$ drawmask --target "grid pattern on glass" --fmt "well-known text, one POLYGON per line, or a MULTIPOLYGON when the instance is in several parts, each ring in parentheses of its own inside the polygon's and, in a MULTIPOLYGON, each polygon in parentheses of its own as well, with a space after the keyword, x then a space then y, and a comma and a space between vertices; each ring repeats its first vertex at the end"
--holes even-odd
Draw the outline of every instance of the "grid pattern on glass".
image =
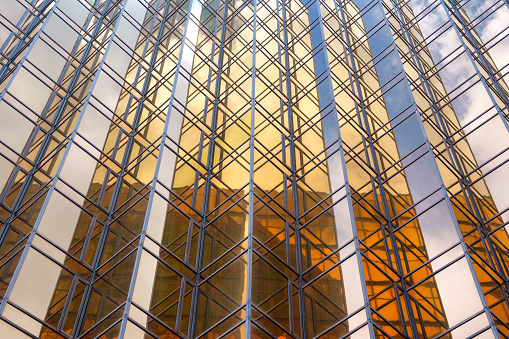
POLYGON ((0 332, 11 338, 419 338, 509 337, 509 198, 509 90, 506 81, 509 70, 509 4, 502 0, 309 0, 0 0, 0 332))

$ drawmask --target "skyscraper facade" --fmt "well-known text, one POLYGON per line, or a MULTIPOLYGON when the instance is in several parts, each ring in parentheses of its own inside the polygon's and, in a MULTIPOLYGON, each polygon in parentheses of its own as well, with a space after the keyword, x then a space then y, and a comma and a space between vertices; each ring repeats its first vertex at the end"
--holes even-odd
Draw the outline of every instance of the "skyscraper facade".
POLYGON ((509 2, 505 0, 0 0, 0 338, 244 339, 249 338, 509 338, 509 31, 509 2))

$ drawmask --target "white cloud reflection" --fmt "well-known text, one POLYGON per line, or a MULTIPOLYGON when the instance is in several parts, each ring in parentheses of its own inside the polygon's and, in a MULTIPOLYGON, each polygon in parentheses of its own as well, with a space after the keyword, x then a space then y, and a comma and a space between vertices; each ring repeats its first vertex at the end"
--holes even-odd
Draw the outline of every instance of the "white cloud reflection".
MULTIPOLYGON (((459 36, 454 26, 445 23, 449 20, 445 7, 440 1, 412 0, 409 4, 418 20, 418 24, 444 87, 443 93, 454 99, 452 104, 460 125, 468 135, 466 139, 483 173, 487 173, 508 158, 505 153, 490 161, 491 158, 509 146, 509 132, 494 107, 494 103, 480 79, 467 50, 463 47, 459 36)), ((440 292, 443 305, 450 327, 482 309, 481 299, 466 260, 461 260, 439 273, 435 279, 440 292)), ((448 243, 453 242, 453 237, 444 243, 444 239, 437 239, 437 235, 446 235, 452 228, 444 209, 441 220, 432 220, 426 216, 430 211, 419 217, 423 235, 430 257, 439 254, 448 243)), ((490 40, 488 47, 493 46, 501 39, 509 24, 509 10, 504 5, 491 15, 485 15, 484 22, 476 27, 481 40, 486 41, 490 40)), ((509 170, 509 165, 505 165, 485 177, 485 181, 499 210, 509 208, 509 176, 503 174, 509 170)), ((454 338, 464 338, 487 325, 487 318, 483 315, 452 332, 454 338)), ((509 38, 490 49, 492 59, 498 67, 504 66, 509 60, 509 38)), ((465 7, 466 12, 470 11, 471 17, 477 17, 492 5, 492 0, 472 0, 465 7)), ((411 172, 406 175, 413 196, 427 182, 422 175, 416 175, 413 181, 411 172)), ((451 251, 432 263, 434 272, 458 255, 457 251, 451 251)), ((492 332, 485 332, 485 337, 493 337, 492 332)), ((509 221, 509 214, 503 216, 504 221, 509 221)), ((423 208, 416 205, 416 210, 423 208)))
MULTIPOLYGON (((462 44, 454 28, 450 27, 444 33, 429 44, 429 50, 432 56, 434 63, 438 64, 439 74, 446 90, 453 99, 452 105, 461 126, 468 135, 467 140, 479 166, 484 174, 494 169, 507 159, 507 155, 503 154, 490 161, 491 158, 509 146, 509 133, 501 118, 493 106, 493 101, 490 97, 485 87, 476 74, 474 66, 463 46, 450 57, 446 57, 462 44), (443 65, 454 59, 451 63, 444 67, 443 65), (463 91, 470 87, 467 91, 459 95, 463 91), (490 112, 484 113, 491 108, 490 112)), ((471 0, 463 5, 464 14, 476 25, 475 29, 481 40, 489 49, 489 55, 499 70, 509 62, 509 39, 503 36, 509 33, 509 9, 503 3, 494 5, 495 0, 471 0)), ((434 32, 448 18, 443 6, 435 7, 431 10, 425 9, 433 2, 425 0, 415 0, 409 3, 418 18, 423 17, 419 22, 419 26, 425 38, 429 41, 435 36, 434 32)), ((506 193, 509 189, 509 176, 505 175, 509 169, 509 165, 504 165, 485 176, 485 182, 499 211, 509 208, 509 197, 506 193)), ((502 217, 505 222, 509 221, 509 213, 505 213, 502 217)))

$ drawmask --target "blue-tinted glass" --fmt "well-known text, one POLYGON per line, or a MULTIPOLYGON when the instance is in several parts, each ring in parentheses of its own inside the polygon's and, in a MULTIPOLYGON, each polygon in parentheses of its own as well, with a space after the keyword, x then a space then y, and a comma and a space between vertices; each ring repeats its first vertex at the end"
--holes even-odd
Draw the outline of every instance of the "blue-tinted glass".
POLYGON ((425 142, 420 121, 418 120, 418 116, 414 113, 397 126, 395 127, 394 132, 395 137, 397 142, 399 152, 401 157, 403 157, 412 151, 425 142))
POLYGON ((379 77, 380 85, 385 85, 388 81, 392 79, 401 72, 401 64, 399 59, 395 51, 392 52, 385 56, 379 61, 376 64, 376 69, 379 77))
POLYGON ((380 3, 377 3, 372 7, 365 13, 364 13, 362 17, 366 31, 369 31, 385 18, 382 6, 380 3))
POLYGON ((411 105, 413 100, 410 91, 406 82, 402 81, 383 94, 389 116, 390 120, 393 118, 411 105))
POLYGON ((389 46, 392 42, 392 36, 388 27, 384 25, 371 36, 368 38, 371 49, 373 57, 377 55, 389 46))

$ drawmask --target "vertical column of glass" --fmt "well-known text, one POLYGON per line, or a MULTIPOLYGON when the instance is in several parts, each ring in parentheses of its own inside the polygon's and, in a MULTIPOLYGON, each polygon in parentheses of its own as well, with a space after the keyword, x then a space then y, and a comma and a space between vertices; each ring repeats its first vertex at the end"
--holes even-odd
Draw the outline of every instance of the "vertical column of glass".
MULTIPOLYGON (((360 3, 361 9, 353 1, 322 1, 320 6, 324 23, 324 29, 331 69, 331 74, 345 158, 345 165, 351 193, 356 226, 361 251, 368 296, 374 323, 378 326, 374 330, 376 335, 397 336, 416 335, 413 316, 406 311, 412 309, 402 276, 404 275, 405 257, 408 248, 422 244, 422 235, 416 222, 408 224, 398 232, 405 236, 395 236, 394 225, 391 221, 397 214, 388 208, 388 201, 396 201, 406 208, 412 206, 405 201, 408 196, 408 185, 400 180, 397 186, 384 183, 387 168, 396 165, 399 159, 393 133, 386 125, 389 121, 386 110, 377 94, 381 91, 380 82, 373 65, 392 58, 390 54, 374 59, 368 44, 367 34, 373 34, 373 28, 383 23, 383 17, 372 15, 380 10, 376 2, 360 3), (378 136, 386 134, 382 145, 377 141, 378 136), (400 246, 402 253, 397 251, 400 246)), ((428 282, 429 292, 424 294, 436 294, 436 287, 432 282, 428 282)), ((439 325, 439 321, 433 322, 426 319, 429 329, 439 325)), ((428 259, 417 251, 423 262, 428 259)), ((415 307, 422 307, 423 302, 417 302, 415 307)), ((424 297, 419 297, 426 304, 424 297)))
MULTIPOLYGON (((437 160, 444 184, 447 188, 463 235, 473 260, 473 265, 488 304, 494 316, 494 320, 501 331, 508 331, 504 321, 509 315, 509 310, 504 296, 507 283, 505 264, 507 257, 501 248, 507 247, 509 241, 502 217, 491 194, 485 178, 495 174, 505 160, 504 151, 494 158, 487 160, 492 151, 498 152, 506 147, 503 136, 507 133, 498 115, 496 106, 489 108, 494 102, 499 108, 501 103, 497 98, 492 102, 482 85, 482 76, 487 80, 488 88, 495 99, 497 90, 484 69, 477 77, 473 68, 468 56, 467 46, 473 47, 470 43, 461 45, 450 26, 454 23, 446 18, 446 12, 440 3, 422 4, 409 3, 417 10, 415 17, 409 5, 394 5, 397 15, 406 24, 400 24, 407 40, 413 57, 404 64, 405 69, 412 67, 415 71, 415 82, 423 84, 423 92, 426 96, 418 94, 421 98, 419 105, 424 123, 437 160), (416 48, 415 40, 423 41, 425 36, 434 36, 433 31, 442 25, 439 31, 443 34, 434 39, 429 39, 429 44, 416 48), (475 110, 480 109, 485 111, 470 123, 464 124, 467 115, 476 115, 475 110), (436 67, 431 61, 438 60, 436 67)), ((478 71, 483 69, 483 64, 476 61, 478 71)), ((486 62, 489 62, 489 55, 485 54, 486 62)), ((467 3, 462 5, 468 7, 472 5, 467 3)))
POLYGON ((264 338, 270 335, 278 337, 302 336, 301 311, 302 304, 299 291, 299 268, 297 256, 297 236, 296 231, 294 179, 292 171, 292 156, 290 138, 289 92, 287 75, 289 70, 285 53, 285 42, 287 38, 284 26, 284 3, 273 1, 258 1, 256 7, 256 33, 254 95, 252 129, 252 145, 253 149, 252 162, 253 181, 252 219, 251 318, 250 335, 255 338, 264 338))
MULTIPOLYGON (((471 32, 466 33, 475 41, 463 40, 462 35, 458 30, 458 26, 462 29, 464 17, 453 20, 448 13, 450 5, 442 2, 438 3, 416 3, 410 2, 410 7, 414 9, 414 14, 419 22, 420 34, 424 38, 437 35, 437 27, 441 26, 440 35, 427 45, 433 62, 437 65, 439 75, 443 84, 444 92, 448 94, 451 105, 463 130, 467 134, 466 138, 478 164, 473 165, 482 172, 490 193, 502 213, 507 207, 507 202, 504 196, 506 179, 501 177, 507 160, 506 150, 508 146, 509 138, 507 134, 507 122, 503 112, 507 104, 499 98, 500 91, 504 91, 504 83, 493 78, 491 70, 485 70, 489 61, 489 53, 479 61, 469 54, 479 54, 475 45, 483 43, 475 39, 471 32), (430 13, 424 17, 424 13, 430 13)), ((483 14, 487 16, 500 6, 500 16, 507 10, 502 3, 483 14)), ((491 18, 489 17, 476 28, 483 32, 490 24, 491 18)), ((476 3, 467 3, 464 8, 468 9, 476 3)), ((486 4, 478 4, 481 10, 486 4)))
MULTIPOLYGON (((463 116, 459 116, 459 121, 474 156, 478 172, 483 176, 481 185, 485 186, 489 193, 484 193, 488 201, 492 201, 490 208, 490 218, 496 219, 488 223, 488 230, 490 238, 498 250, 493 255, 505 257, 504 251, 500 250, 500 243, 505 246, 509 243, 507 223, 509 222, 509 201, 506 193, 509 188, 509 181, 506 174, 509 169, 509 125, 507 120, 509 103, 507 99, 508 89, 503 69, 507 66, 508 60, 505 51, 509 45, 507 37, 508 32, 505 23, 509 18, 509 10, 507 2, 471 1, 458 4, 442 1, 449 20, 453 23, 459 41, 469 57, 470 67, 464 66, 466 74, 474 74, 474 79, 479 78, 484 88, 464 96, 464 100, 470 100, 470 107, 454 108, 457 113, 459 109, 467 109, 467 113, 463 116), (506 225, 504 233, 500 226, 503 222, 506 225), (483 100, 481 104, 481 95, 483 100)), ((444 83, 447 91, 452 92, 460 81, 455 82, 455 74, 451 74, 451 81, 444 83)), ((505 280, 507 285, 507 271, 505 280)), ((452 64, 458 63, 454 60, 452 64)))
POLYGON ((353 213, 344 165, 344 161, 336 109, 333 100, 333 94, 319 4, 313 1, 306 4, 292 0, 287 6, 288 51, 291 80, 291 98, 296 168, 296 185, 298 204, 302 270, 305 318, 305 336, 312 337, 322 335, 342 336, 348 333, 354 337, 369 337, 373 335, 367 303, 362 264, 354 230, 353 213))
MULTIPOLYGON (((464 97, 472 102, 466 115, 460 118, 460 125, 464 130, 471 149, 475 156, 475 162, 483 176, 483 184, 490 193, 484 193, 488 200, 492 201, 488 219, 495 217, 494 221, 488 223, 493 242, 497 244, 507 244, 507 229, 509 202, 506 195, 509 183, 506 175, 509 157, 508 153, 509 143, 507 115, 509 103, 507 99, 509 91, 507 84, 508 60, 506 50, 509 46, 507 25, 503 24, 509 20, 509 10, 507 1, 482 1, 472 0, 459 3, 443 2, 448 11, 449 20, 455 24, 458 36, 465 50, 471 54, 470 60, 479 78, 484 79, 485 90, 487 94, 482 95, 485 107, 481 106, 481 98, 470 95, 464 97), (489 106, 488 96, 495 108, 488 112, 481 112, 489 106), (496 231, 502 221, 506 226, 506 232, 496 231), (499 217, 491 215, 500 213, 499 217)), ((449 92, 454 91, 454 83, 448 83, 446 87, 449 92)), ((446 73, 440 70, 440 74, 446 73)))
MULTIPOLYGON (((342 128, 349 137, 347 141, 349 152, 346 166, 351 182, 351 186, 357 190, 354 208, 358 230, 364 247, 367 285, 373 311, 374 320, 387 335, 398 335, 402 332, 416 336, 423 335, 430 336, 443 332, 449 328, 438 288, 429 263, 430 258, 423 236, 422 225, 415 209, 406 175, 406 163, 401 160, 400 154, 404 154, 419 146, 401 142, 397 144, 406 129, 411 136, 414 132, 415 116, 409 115, 392 125, 388 113, 389 105, 381 94, 402 79, 401 70, 398 66, 398 51, 382 40, 388 33, 382 6, 377 2, 357 2, 344 1, 341 7, 345 19, 349 49, 353 60, 352 67, 355 71, 357 94, 350 94, 351 98, 360 97, 362 110, 366 123, 361 127, 347 117, 355 114, 355 105, 344 105, 352 99, 342 94, 342 106, 351 110, 341 121, 342 128), (374 202, 370 195, 370 188, 380 185, 380 194, 374 202), (362 135, 356 131, 363 130, 369 135, 361 142, 362 135), (363 157, 360 147, 366 147, 369 153, 363 157), (384 219, 381 214, 389 221, 386 229, 382 225, 384 219), (374 170, 378 174, 370 179, 374 170)), ((349 79, 341 66, 331 71, 335 76, 349 79)), ((339 81, 338 95, 342 89, 339 81)))
POLYGON ((304 309, 304 301, 302 273, 303 269, 301 252, 302 244, 299 230, 300 226, 298 217, 299 213, 298 192, 296 180, 297 163, 296 156, 293 109, 292 104, 292 81, 290 61, 296 57, 290 55, 290 44, 295 34, 291 26, 291 16, 293 15, 291 3, 284 1, 281 5, 282 35, 284 46, 283 54, 281 61, 285 67, 285 72, 281 78, 281 91, 285 93, 288 107, 287 110, 287 125, 290 133, 288 143, 289 150, 284 152, 284 158, 287 162, 291 170, 291 186, 286 189, 292 193, 287 198, 286 208, 291 210, 295 219, 294 223, 290 224, 292 226, 290 236, 287 242, 291 246, 287 246, 290 250, 289 256, 293 266, 297 269, 299 275, 295 282, 299 290, 292 292, 290 310, 293 311, 293 322, 290 318, 290 326, 294 333, 304 338, 306 334, 306 317, 304 309))
MULTIPOLYGON (((48 39, 49 45, 61 54, 63 45, 70 51, 69 59, 47 104, 22 154, 24 159, 18 163, 23 167, 25 161, 33 165, 29 174, 24 177, 18 172, 15 185, 11 187, 8 198, 13 202, 13 213, 10 218, 8 227, 4 228, 2 238, 3 265, 2 272, 2 283, 8 283, 15 272, 17 263, 24 254, 21 250, 28 240, 32 241, 33 247, 43 255, 51 256, 57 247, 46 246, 47 238, 41 243, 42 235, 20 239, 21 235, 29 234, 37 221, 44 202, 67 145, 69 136, 73 133, 83 103, 87 100, 88 92, 82 90, 91 85, 103 55, 100 44, 108 41, 114 26, 107 17, 90 16, 85 27, 89 27, 89 32, 82 31, 73 47, 72 39, 75 35, 70 33, 71 41, 54 38, 58 43, 48 39)), ((47 313, 43 319, 46 323, 43 328, 44 335, 58 331, 72 332, 76 313, 72 308, 80 305, 83 289, 88 279, 89 268, 87 264, 91 253, 80 253, 80 247, 76 247, 75 238, 69 248, 65 262, 65 269, 61 271, 57 289, 47 313)), ((100 219, 102 213, 94 208, 94 204, 86 204, 87 212, 82 212, 79 218, 93 224, 98 220, 89 215, 94 214, 100 219)), ((100 2, 97 5, 102 14, 109 12, 118 15, 118 3, 100 2)), ((75 30, 74 21, 57 21, 53 24, 59 28, 71 27, 75 30)), ((64 7, 74 7, 70 12, 83 10, 80 3, 68 4, 64 7)), ((86 223, 79 220, 77 229, 87 227, 86 223)), ((42 73, 38 73, 39 79, 43 79, 42 73)), ((94 198, 89 191, 89 199, 94 198)), ((57 55, 49 53, 53 58, 57 55)), ((57 190, 62 188, 61 184, 57 190)))
MULTIPOLYGON (((217 2, 203 4, 196 0, 191 3, 186 23, 182 49, 178 64, 168 117, 166 121, 155 171, 155 178, 148 207, 149 213, 146 217, 131 288, 132 304, 129 309, 129 318, 157 336, 183 334, 188 335, 192 296, 196 274, 196 266, 199 225, 202 221, 200 207, 206 170, 206 165, 202 163, 204 148, 208 146, 208 136, 210 132, 210 118, 207 119, 208 101, 213 99, 210 90, 214 67, 214 50, 216 41, 211 37, 210 28, 216 30, 216 18, 210 12, 217 10, 217 2), (200 25, 200 20, 209 26, 200 25)), ((147 333, 130 321, 125 324, 125 338, 143 338, 147 333)))
POLYGON ((227 334, 238 337, 246 337, 249 328, 246 324, 248 299, 250 295, 248 285, 252 251, 249 247, 250 239, 250 200, 252 189, 251 175, 252 157, 251 126, 253 110, 253 90, 254 4, 248 1, 228 1, 221 3, 220 12, 223 16, 223 26, 221 32, 221 47, 219 51, 219 70, 216 82, 214 109, 212 117, 212 138, 208 158, 209 170, 207 174, 204 223, 201 236, 199 262, 199 284, 196 290, 196 300, 193 336, 219 336, 227 334))
MULTIPOLYGON (((393 63, 378 63, 375 67, 383 85, 382 90, 389 118, 394 129, 394 135, 412 198, 428 256, 432 260, 428 264, 431 271, 437 272, 434 277, 449 327, 453 329, 452 336, 461 337, 489 327, 492 323, 491 316, 485 313, 486 303, 480 295, 480 287, 454 215, 435 161, 425 136, 420 119, 416 111, 418 107, 410 89, 407 77, 398 73, 402 71, 400 58, 396 56, 393 63), (452 286, 449 281, 454 277, 461 277, 461 283, 452 286), (460 325, 470 317, 476 317, 467 325, 458 328, 454 326, 460 325), (470 294, 473 298, 467 303, 463 297, 470 294)), ((387 23, 380 28, 368 39, 372 52, 376 55, 394 45, 394 40, 383 12, 383 6, 379 12, 372 12, 387 23)), ((409 272, 410 282, 423 272, 409 272)), ((410 283, 410 289, 414 288, 410 283)))
MULTIPOLYGON (((64 76, 69 68, 73 69, 65 59, 71 59, 76 52, 75 43, 82 40, 76 31, 81 29, 88 15, 90 6, 77 1, 62 1, 54 6, 41 28, 33 38, 29 48, 19 63, 17 69, 10 78, 4 79, 0 105, 6 119, 2 127, 9 130, 2 130, 2 140, 4 144, 2 152, 11 158, 12 163, 2 167, 7 179, 12 176, 2 195, 3 202, 17 212, 9 216, 9 225, 4 228, 2 233, 2 255, 5 253, 2 272, 2 283, 9 283, 19 260, 26 255, 26 251, 20 252, 21 246, 27 243, 26 234, 30 233, 38 215, 45 193, 39 195, 39 206, 26 214, 28 202, 33 202, 35 193, 50 181, 56 170, 42 164, 37 168, 28 169, 26 165, 37 162, 45 151, 44 142, 51 138, 56 124, 47 100, 58 108, 61 98, 68 93, 58 87, 65 83, 64 76), (68 36, 62 35, 59 30, 70 30, 68 36), (62 20, 63 16, 68 16, 67 24, 62 20), (59 92, 56 96, 52 88, 59 92), (20 240, 23 234, 25 240, 20 240)), ((28 327, 38 335, 36 328, 42 326, 34 321, 28 327)), ((10 315, 21 322, 28 317, 20 313, 19 317, 10 315)), ((58 142, 65 143, 66 135, 58 134, 58 142)), ((3 327, 16 333, 12 327, 2 322, 3 327)), ((3 293, 8 286, 2 286, 3 293)), ((31 18, 26 12, 25 18, 31 18)), ((33 233, 29 241, 34 240, 33 233)), ((56 155, 52 161, 57 161, 56 155)), ((17 9, 14 4, 12 9, 17 9)), ((16 335, 22 335, 18 331, 16 335)))
MULTIPOLYGON (((54 83, 58 83, 60 75, 66 63, 67 55, 72 52, 78 34, 72 29, 69 35, 68 44, 64 44, 64 38, 56 33, 55 26, 63 26, 60 17, 64 13, 70 13, 72 21, 71 26, 81 28, 86 18, 87 10, 80 2, 72 12, 69 4, 74 2, 61 1, 46 13, 43 23, 39 23, 40 28, 32 39, 29 47, 23 51, 24 44, 10 42, 16 46, 3 46, 12 49, 4 51, 11 54, 22 53, 16 58, 12 55, 13 60, 3 67, 1 71, 3 75, 0 97, 0 108, 4 113, 5 121, 0 128, 3 137, 0 148, 3 155, 0 159, 0 189, 5 190, 2 200, 8 207, 12 207, 13 193, 8 190, 16 191, 16 187, 21 185, 26 177, 27 172, 16 168, 23 150, 41 117, 45 117, 44 108, 51 94, 54 83), (54 34, 55 42, 50 39, 54 34), (12 197, 6 198, 7 193, 12 197), (53 59, 54 63, 48 62, 53 59), (53 15, 56 9, 57 14, 53 15), (39 39, 42 34, 43 38, 39 39)), ((12 6, 4 6, 5 15, 20 21, 24 20, 31 22, 31 15, 19 3, 13 3, 12 6)), ((4 217, 8 218, 7 214, 2 213, 4 217)))
MULTIPOLYGON (((109 179, 102 189, 110 196, 107 224, 96 236, 97 252, 93 267, 92 282, 85 292, 87 299, 80 311, 79 322, 76 326, 87 338, 106 334, 114 336, 121 334, 139 336, 136 331, 123 334, 133 324, 126 319, 128 315, 156 334, 173 333, 171 328, 175 328, 175 317, 172 309, 165 314, 167 304, 163 305, 161 314, 149 308, 151 300, 151 289, 145 295, 137 296, 134 282, 142 259, 147 281, 159 280, 156 287, 160 294, 155 294, 156 304, 169 295, 177 280, 180 287, 180 277, 163 262, 168 257, 168 251, 156 244, 162 240, 149 240, 146 231, 146 223, 153 209, 148 207, 154 196, 154 187, 160 184, 154 178, 162 147, 163 135, 175 88, 179 62, 183 47, 183 36, 188 17, 189 1, 155 1, 150 4, 137 45, 136 53, 130 61, 130 73, 125 78, 133 81, 135 87, 122 92, 117 108, 123 120, 117 122, 122 128, 113 125, 108 136, 107 153, 119 161, 118 178, 109 179), (166 289, 160 287, 161 276, 167 276, 166 289), (143 311, 154 313, 161 318, 158 322, 143 311), (148 252, 142 246, 156 253, 148 252)), ((158 228, 157 215, 152 221, 158 228)))
MULTIPOLYGON (((9 79, 5 79, 4 87, 0 95, 0 109, 4 112, 5 122, 1 124, 0 131, 3 136, 2 140, 1 151, 7 158, 1 157, 0 189, 4 189, 19 157, 15 154, 22 152, 38 120, 42 116, 46 104, 52 93, 52 82, 58 82, 59 78, 66 63, 66 54, 70 54, 80 34, 76 31, 81 29, 87 18, 90 5, 75 1, 59 0, 49 12, 26 52, 9 79), (17 113, 20 106, 19 101, 27 107, 22 110, 23 114, 17 113), (71 20, 66 24, 61 17, 67 14, 71 20), (58 31, 65 29, 69 34, 65 36, 58 31), (58 7, 58 14, 52 15, 58 7), (40 69, 45 73, 40 75, 40 69), (44 38, 40 38, 41 34, 44 38)), ((11 10, 15 11, 19 6, 14 5, 11 10)), ((9 15, 17 15, 21 13, 9 13, 9 15)))
POLYGON ((471 108, 461 122, 472 150, 484 175, 484 179, 504 222, 509 222, 509 199, 505 196, 509 186, 509 180, 505 174, 509 169, 509 124, 507 120, 508 104, 507 96, 509 92, 507 85, 499 70, 505 67, 509 61, 506 56, 502 56, 501 49, 509 47, 509 40, 503 38, 509 32, 505 26, 499 23, 509 21, 509 8, 505 1, 493 4, 483 1, 471 1, 461 6, 447 1, 441 1, 447 13, 448 18, 453 24, 458 38, 466 52, 470 54, 469 59, 473 69, 481 79, 484 85, 486 93, 499 116, 490 118, 479 118, 483 111, 482 107, 471 108), (473 24, 469 17, 469 13, 474 16, 485 9, 485 12, 473 24), (468 29, 471 25, 476 28, 468 29))
MULTIPOLYGON (((96 159, 104 145, 110 122, 105 116, 111 118, 122 87, 110 77, 115 75, 110 70, 108 75, 104 69, 108 65, 112 65, 112 69, 125 73, 130 59, 117 60, 114 54, 105 53, 90 92, 82 109, 80 117, 68 142, 48 193, 43 207, 27 243, 34 247, 26 247, 6 293, 7 298, 2 301, 3 315, 34 335, 38 335, 42 325, 7 303, 12 303, 39 319, 45 318, 61 273, 62 265, 66 259, 66 253, 69 249, 80 214, 84 213, 77 205, 84 204, 97 164, 96 159), (52 260, 48 259, 45 255, 51 255, 52 260)), ((77 34, 62 35, 62 26, 68 26, 62 19, 52 16, 55 21, 45 26, 54 29, 54 35, 61 45, 70 49, 74 44, 77 34)), ((131 49, 138 38, 129 31, 130 25, 123 16, 118 22, 116 35, 131 49)), ((63 9, 72 18, 84 20, 89 12, 81 5, 66 1, 63 9)), ((130 14, 138 26, 145 15, 140 9, 140 2, 131 0, 124 11, 130 14)), ((4 324, 5 330, 14 331, 11 327, 4 324)))
POLYGON ((71 1, 63 1, 51 7, 46 3, 36 5, 32 14, 24 11, 17 2, 9 6, 3 6, 1 11, 22 16, 19 26, 24 30, 26 41, 22 42, 11 36, 4 46, 4 51, 10 58, 2 69, 1 81, 0 108, 5 121, 1 125, 1 173, 0 216, 8 225, 3 228, 0 243, 0 254, 3 258, 1 271, 2 295, 7 287, 21 255, 18 250, 24 245, 37 217, 50 181, 56 170, 54 164, 59 161, 57 152, 52 152, 57 145, 62 144, 72 131, 57 131, 58 125, 63 123, 56 118, 61 107, 63 99, 74 91, 71 84, 76 77, 73 73, 79 65, 78 61, 69 61, 84 57, 78 46, 85 39, 76 32, 89 25, 85 22, 90 6, 81 2, 71 1), (69 30, 67 37, 60 34, 58 30, 69 30), (61 19, 68 16, 67 23, 61 19), (41 9, 42 13, 38 13, 37 5, 41 9))

